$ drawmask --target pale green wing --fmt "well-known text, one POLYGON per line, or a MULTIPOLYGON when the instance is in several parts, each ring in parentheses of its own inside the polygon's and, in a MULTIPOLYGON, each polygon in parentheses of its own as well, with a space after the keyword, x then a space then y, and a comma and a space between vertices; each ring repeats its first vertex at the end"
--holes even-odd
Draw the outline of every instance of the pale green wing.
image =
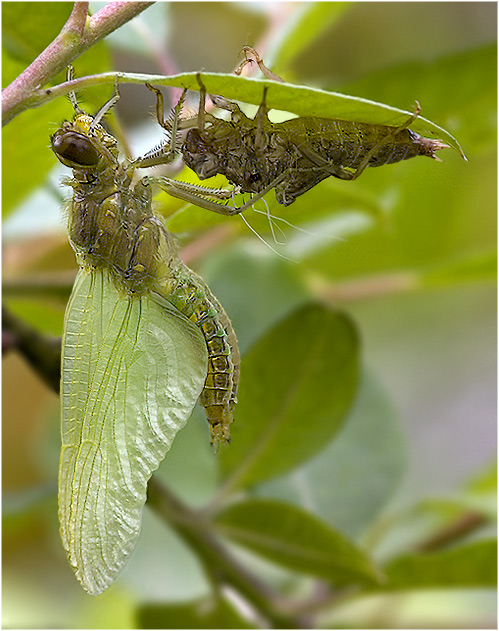
POLYGON ((106 272, 96 271, 90 273, 79 271, 66 312, 61 383, 62 405, 62 447, 59 477, 59 510, 62 539, 77 577, 88 593, 98 594, 109 586, 125 563, 139 535, 147 482, 167 453, 177 432, 184 426, 202 390, 207 370, 206 342, 198 328, 167 302, 158 296, 131 297, 117 290, 106 272))

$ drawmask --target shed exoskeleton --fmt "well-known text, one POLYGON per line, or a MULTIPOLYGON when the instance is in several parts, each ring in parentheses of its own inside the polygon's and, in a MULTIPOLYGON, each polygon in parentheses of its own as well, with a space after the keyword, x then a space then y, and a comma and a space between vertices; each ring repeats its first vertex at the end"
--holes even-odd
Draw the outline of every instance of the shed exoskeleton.
POLYGON ((177 151, 181 152, 184 163, 203 180, 222 173, 232 185, 232 190, 212 189, 163 177, 154 178, 155 182, 168 193, 202 207, 226 215, 233 215, 241 213, 274 188, 277 203, 287 206, 324 179, 330 176, 345 180, 353 180, 359 177, 367 167, 377 167, 419 156, 426 156, 438 160, 436 152, 449 146, 441 141, 424 137, 408 128, 422 110, 418 103, 412 115, 400 126, 378 125, 344 120, 314 117, 299 117, 275 124, 269 119, 266 101, 267 87, 264 87, 262 101, 254 118, 247 117, 237 104, 219 96, 210 97, 216 107, 230 112, 229 121, 218 118, 205 111, 206 90, 199 74, 200 102, 197 116, 181 118, 181 100, 168 119, 164 118, 163 98, 158 88, 147 86, 157 94, 157 120, 166 129, 170 138, 169 142, 159 146, 135 162, 138 168, 169 163, 177 151), (226 204, 237 193, 250 193, 251 199, 239 207, 226 204), (177 132, 181 129, 188 129, 183 143, 178 147, 177 132))
POLYGON ((248 118, 236 104, 214 96, 214 104, 231 112, 230 120, 211 119, 209 125, 191 129, 187 133, 182 149, 183 160, 202 180, 222 173, 239 191, 259 196, 274 188, 277 202, 286 206, 320 182, 330 176, 346 180, 355 180, 368 167, 378 167, 422 155, 438 159, 435 152, 448 146, 441 141, 426 138, 408 128, 420 113, 419 104, 412 116, 403 124, 397 127, 315 117, 298 117, 279 123, 271 123, 266 104, 266 88, 264 88, 263 98, 254 120, 248 118))

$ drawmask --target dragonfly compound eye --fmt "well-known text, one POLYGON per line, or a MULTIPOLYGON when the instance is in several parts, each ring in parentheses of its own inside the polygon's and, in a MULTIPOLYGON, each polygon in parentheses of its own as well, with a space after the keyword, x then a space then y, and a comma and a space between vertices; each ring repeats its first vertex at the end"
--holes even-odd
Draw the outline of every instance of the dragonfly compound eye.
POLYGON ((79 167, 93 167, 99 164, 100 154, 87 137, 82 134, 71 131, 64 132, 60 131, 53 135, 51 139, 52 148, 59 160, 67 166, 78 168, 79 167))

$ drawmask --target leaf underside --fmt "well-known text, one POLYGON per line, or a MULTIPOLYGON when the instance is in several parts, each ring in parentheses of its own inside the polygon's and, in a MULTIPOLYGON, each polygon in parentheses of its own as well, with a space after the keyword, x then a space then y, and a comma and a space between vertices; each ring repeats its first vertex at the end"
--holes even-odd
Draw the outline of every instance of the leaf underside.
MULTIPOLYGON (((149 82, 155 85, 173 86, 198 91, 200 87, 198 74, 208 94, 217 94, 229 99, 258 105, 262 102, 264 89, 267 88, 266 103, 269 108, 293 113, 299 116, 312 116, 366 123, 397 126, 407 122, 407 118, 414 113, 415 104, 406 104, 413 109, 404 110, 382 103, 359 97, 300 85, 236 76, 232 74, 216 73, 191 73, 168 76, 141 75, 134 73, 124 73, 119 77, 126 82, 140 83, 149 82)), ((432 138, 438 138, 446 142, 464 157, 464 152, 456 138, 445 129, 422 116, 418 116, 409 126, 412 130, 432 138)), ((106 75, 101 75, 100 80, 105 79, 106 75)), ((115 75, 110 73, 114 80, 115 75)))
MULTIPOLYGON (((94 77, 84 78, 78 83, 81 88, 113 82, 139 84, 150 83, 157 86, 172 86, 195 91, 200 91, 200 80, 208 94, 216 94, 231 100, 260 105, 266 88, 266 103, 268 108, 288 112, 305 117, 310 116, 378 125, 398 126, 404 124, 414 113, 416 104, 407 104, 410 109, 404 110, 382 103, 359 97, 305 86, 239 76, 223 73, 189 72, 170 76, 166 76, 135 73, 104 73, 94 77)), ((430 138, 438 138, 447 143, 465 158, 464 152, 456 138, 445 129, 422 116, 418 116, 410 125, 410 129, 430 138)), ((59 91, 53 90, 50 98, 64 94, 68 89, 59 91)), ((42 98, 47 99, 45 92, 42 98)))

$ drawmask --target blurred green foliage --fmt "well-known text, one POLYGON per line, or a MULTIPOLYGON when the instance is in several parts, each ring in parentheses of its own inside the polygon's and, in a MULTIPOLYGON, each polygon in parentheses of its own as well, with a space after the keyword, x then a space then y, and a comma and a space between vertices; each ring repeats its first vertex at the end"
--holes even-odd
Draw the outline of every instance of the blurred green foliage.
MULTIPOLYGON (((243 44, 257 45, 267 64, 290 82, 352 95, 410 111, 417 99, 425 117, 448 130, 461 143, 469 162, 453 151, 442 152, 443 163, 420 159, 367 171, 355 183, 328 179, 284 209, 268 194, 269 212, 296 226, 280 222, 282 246, 273 242, 267 216, 247 211, 244 216, 283 258, 262 245, 239 218, 225 218, 159 195, 157 205, 184 246, 208 243, 190 264, 203 276, 232 319, 244 356, 233 443, 215 458, 208 445, 208 427, 197 409, 156 476, 188 504, 212 510, 214 532, 237 545, 237 560, 293 602, 316 593, 318 579, 338 590, 311 614, 313 626, 369 628, 495 626, 495 467, 490 464, 495 452, 496 90, 495 7, 494 3, 414 3, 157 3, 75 61, 76 76, 113 70, 167 74, 198 71, 231 73, 243 44), (444 534, 439 548, 422 552, 424 543, 444 534), (352 586, 340 607, 333 602, 344 584, 352 586), (461 523, 477 524, 473 530, 455 531, 461 523)), ((59 444, 57 399, 13 352, 4 359, 3 442, 4 515, 3 624, 15 628, 252 628, 256 622, 225 596, 216 599, 195 553, 171 528, 146 508, 142 537, 126 569, 114 585, 96 600, 82 592, 67 564, 58 535, 56 495, 59 444)), ((38 109, 23 112, 3 132, 4 298, 10 308, 41 331, 61 334, 64 306, 55 277, 76 265, 60 226, 45 219, 62 205, 53 185, 65 175, 48 148, 48 137, 72 111, 68 99, 57 99, 38 109)), ((72 7, 67 3, 21 3, 3 3, 3 86, 17 76, 61 29, 72 7)), ((146 88, 122 86, 118 114, 126 139, 150 147, 160 141, 156 125, 142 126, 155 104, 146 88)), ((96 111, 112 90, 109 85, 80 94, 88 111, 96 111)), ((258 104, 261 85, 253 81, 247 100, 258 104)), ((293 111, 305 113, 312 104, 297 100, 293 111)), ((186 169, 174 177, 196 180, 186 169)))

